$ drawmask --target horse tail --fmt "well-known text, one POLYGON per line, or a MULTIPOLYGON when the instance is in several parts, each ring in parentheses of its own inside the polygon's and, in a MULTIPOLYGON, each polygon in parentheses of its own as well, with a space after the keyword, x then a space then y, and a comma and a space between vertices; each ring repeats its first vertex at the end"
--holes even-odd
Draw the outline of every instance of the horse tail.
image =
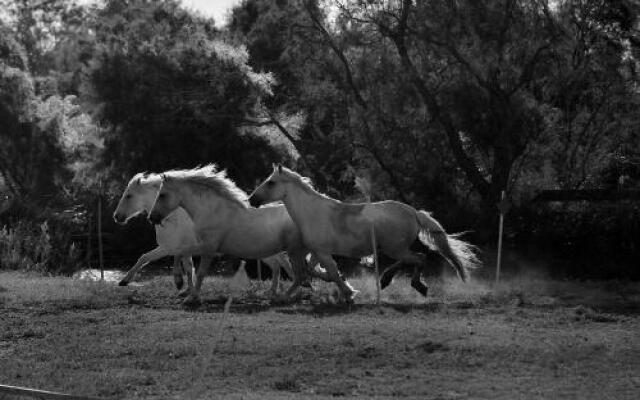
POLYGON ((469 274, 469 269, 477 268, 480 264, 476 254, 476 247, 458 238, 464 233, 451 234, 447 234, 441 224, 436 220, 426 211, 420 210, 416 212, 417 221, 420 227, 419 238, 422 243, 431 249, 440 253, 454 268, 462 280, 467 281, 469 274))

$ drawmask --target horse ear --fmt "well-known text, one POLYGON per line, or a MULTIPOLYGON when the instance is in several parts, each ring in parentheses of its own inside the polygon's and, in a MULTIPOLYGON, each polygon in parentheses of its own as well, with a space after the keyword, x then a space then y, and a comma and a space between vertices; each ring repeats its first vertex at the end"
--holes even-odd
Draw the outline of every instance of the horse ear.
POLYGON ((141 185, 141 181, 142 177, 138 177, 138 180, 137 178, 136 183, 137 185, 141 185))
POLYGON ((167 178, 168 177, 164 174, 166 173, 161 173, 160 176, 161 177, 161 181, 163 181, 164 182, 167 178))
POLYGON ((278 172, 281 173, 283 172, 283 168, 281 164, 279 163, 277 164, 278 172))

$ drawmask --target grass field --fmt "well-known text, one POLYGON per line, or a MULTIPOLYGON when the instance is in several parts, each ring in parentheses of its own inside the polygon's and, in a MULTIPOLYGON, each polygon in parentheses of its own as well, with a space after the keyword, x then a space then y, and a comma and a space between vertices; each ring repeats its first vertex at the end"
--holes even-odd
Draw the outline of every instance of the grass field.
POLYGON ((352 397, 371 398, 460 399, 637 399, 640 392, 640 284, 617 282, 578 283, 531 279, 510 280, 497 286, 476 282, 465 285, 452 280, 433 284, 427 301, 412 292, 407 281, 399 278, 384 292, 383 307, 373 306, 374 281, 369 278, 353 279, 352 284, 362 291, 353 307, 332 304, 331 286, 314 283, 315 291, 292 305, 271 306, 262 293, 270 284, 253 282, 246 292, 236 293, 228 313, 223 312, 228 289, 224 279, 211 278, 205 283, 204 304, 195 310, 182 309, 170 277, 151 277, 136 287, 118 287, 112 284, 0 271, 0 383, 116 399, 279 399, 352 397))

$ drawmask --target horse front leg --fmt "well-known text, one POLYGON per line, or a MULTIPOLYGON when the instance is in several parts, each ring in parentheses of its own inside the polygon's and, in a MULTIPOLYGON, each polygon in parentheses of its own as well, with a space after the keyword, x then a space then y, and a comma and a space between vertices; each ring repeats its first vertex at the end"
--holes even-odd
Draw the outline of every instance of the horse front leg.
POLYGON ((178 297, 185 297, 189 295, 193 290, 193 280, 194 282, 193 276, 195 272, 195 269, 192 257, 190 256, 181 256, 181 262, 186 276, 187 282, 187 287, 178 293, 178 297))
POLYGON ((344 278, 338 269, 337 264, 333 258, 330 254, 315 253, 321 265, 327 272, 331 280, 337 285, 340 290, 342 297, 348 303, 353 303, 353 299, 359 292, 352 287, 344 278))
POLYGON ((272 274, 271 295, 272 298, 276 298, 279 288, 281 272, 282 269, 286 269, 285 270, 289 276, 293 277, 292 267, 287 256, 283 253, 279 253, 274 255, 261 259, 261 262, 268 266, 271 270, 272 274))
POLYGON ((277 296, 277 292, 279 287, 281 270, 281 266, 279 263, 275 263, 273 266, 265 262, 265 264, 269 265, 271 269, 272 273, 272 278, 271 293, 273 299, 277 296))
POLYGON ((328 272, 320 265, 321 270, 316 268, 320 263, 315 253, 311 253, 310 259, 308 263, 308 269, 311 276, 321 279, 326 282, 333 282, 333 280, 328 272))
POLYGON ((212 261, 215 256, 207 255, 201 255, 200 262, 196 272, 193 285, 192 285, 190 294, 185 299, 183 302, 184 305, 197 305, 201 303, 200 293, 202 284, 204 279, 207 275, 212 261))
POLYGON ((119 282, 119 286, 124 286, 128 285, 138 272, 148 263, 169 255, 169 252, 164 248, 160 247, 156 247, 156 248, 144 254, 140 257, 136 263, 127 273, 123 279, 119 282))

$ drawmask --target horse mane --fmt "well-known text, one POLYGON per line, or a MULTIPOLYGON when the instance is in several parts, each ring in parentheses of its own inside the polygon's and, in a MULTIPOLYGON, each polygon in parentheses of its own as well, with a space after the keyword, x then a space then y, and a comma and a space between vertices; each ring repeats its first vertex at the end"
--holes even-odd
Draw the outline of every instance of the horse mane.
POLYGON ((282 171, 287 178, 288 181, 296 183, 304 190, 308 192, 312 192, 315 194, 330 200, 337 200, 325 194, 320 192, 315 188, 311 179, 307 177, 301 175, 295 171, 285 167, 283 167, 282 171))
POLYGON ((161 179, 161 175, 154 173, 150 173, 146 171, 145 172, 141 172, 134 175, 130 181, 128 185, 132 185, 133 183, 142 184, 149 184, 160 183, 161 179))
POLYGON ((310 178, 303 176, 297 172, 286 167, 282 167, 282 171, 289 181, 298 182, 303 186, 307 187, 311 189, 316 190, 310 178))
POLYGON ((248 195, 236 185, 234 181, 227 177, 226 170, 218 170, 216 164, 209 164, 204 166, 191 169, 175 170, 168 171, 162 174, 167 178, 174 179, 189 184, 195 189, 196 193, 209 192, 213 192, 217 195, 243 208, 248 208, 248 195))

